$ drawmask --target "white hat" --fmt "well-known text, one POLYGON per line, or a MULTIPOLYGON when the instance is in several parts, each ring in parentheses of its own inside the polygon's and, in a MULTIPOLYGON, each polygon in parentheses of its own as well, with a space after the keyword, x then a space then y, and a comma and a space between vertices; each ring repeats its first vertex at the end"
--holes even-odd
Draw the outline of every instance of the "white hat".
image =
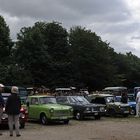
POLYGON ((19 93, 18 87, 14 86, 12 86, 11 91, 11 93, 19 93))
POLYGON ((2 84, 0 84, 0 88, 1 86, 3 89, 4 85, 2 84))

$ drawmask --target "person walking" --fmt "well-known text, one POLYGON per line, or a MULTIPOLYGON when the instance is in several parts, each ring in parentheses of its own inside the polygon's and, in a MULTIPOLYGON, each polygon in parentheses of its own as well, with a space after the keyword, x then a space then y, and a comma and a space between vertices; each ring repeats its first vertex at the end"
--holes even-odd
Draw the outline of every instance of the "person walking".
POLYGON ((140 89, 138 89, 138 91, 136 95, 136 116, 134 117, 140 117, 140 89))
POLYGON ((13 136, 13 124, 15 125, 15 129, 16 135, 17 137, 21 136, 19 132, 19 117, 21 105, 21 101, 19 95, 18 97, 19 90, 18 92, 18 87, 14 86, 12 86, 11 90, 11 94, 8 98, 6 104, 5 110, 8 115, 8 122, 10 134, 10 136, 13 136))
MULTIPOLYGON (((0 84, 0 123, 1 125, 1 120, 3 112, 4 102, 3 98, 1 94, 3 90, 4 86, 3 84, 0 84)), ((2 135, 1 131, 0 133, 0 137, 2 135)))

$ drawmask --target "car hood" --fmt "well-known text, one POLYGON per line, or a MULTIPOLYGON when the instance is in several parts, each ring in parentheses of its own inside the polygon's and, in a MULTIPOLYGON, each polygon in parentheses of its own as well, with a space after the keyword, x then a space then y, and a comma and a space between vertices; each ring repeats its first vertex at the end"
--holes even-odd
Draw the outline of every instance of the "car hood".
POLYGON ((134 105, 135 107, 136 103, 137 102, 128 102, 129 105, 134 105))
POLYGON ((129 104, 125 103, 117 102, 113 102, 115 103, 110 103, 108 104, 113 105, 125 107, 129 106, 129 104))
POLYGON ((95 104, 89 103, 91 104, 76 104, 79 105, 86 107, 99 107, 104 106, 102 107, 106 106, 102 104, 95 104))
POLYGON ((69 106, 57 104, 46 104, 41 106, 44 108, 51 108, 55 110, 61 110, 59 109, 64 110, 62 109, 66 110, 64 109, 70 109, 72 107, 69 106))

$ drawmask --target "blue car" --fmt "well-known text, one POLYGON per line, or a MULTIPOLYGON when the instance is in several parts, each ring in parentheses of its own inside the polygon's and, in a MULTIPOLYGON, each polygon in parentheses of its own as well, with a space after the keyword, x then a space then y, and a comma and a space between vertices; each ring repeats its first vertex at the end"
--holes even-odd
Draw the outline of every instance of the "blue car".
MULTIPOLYGON (((130 113, 131 115, 135 115, 136 113, 136 103, 134 95, 129 94, 128 97, 128 103, 131 109, 130 113)), ((121 96, 116 96, 116 99, 115 100, 119 102, 121 102, 121 96)))
POLYGON ((128 95, 128 102, 131 108, 131 112, 130 113, 131 115, 135 115, 136 113, 136 103, 135 96, 133 95, 128 95))

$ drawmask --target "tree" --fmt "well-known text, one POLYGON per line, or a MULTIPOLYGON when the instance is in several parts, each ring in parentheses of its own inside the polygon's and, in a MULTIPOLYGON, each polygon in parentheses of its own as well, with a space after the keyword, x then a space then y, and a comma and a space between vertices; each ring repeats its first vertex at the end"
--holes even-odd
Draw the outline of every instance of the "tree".
POLYGON ((64 83, 64 77, 63 71, 64 73, 67 64, 66 61, 68 45, 67 44, 67 34, 66 30, 58 23, 56 22, 48 23, 42 22, 38 22, 32 27, 25 28, 27 27, 22 28, 18 36, 17 48, 16 57, 20 66, 23 69, 29 70, 32 75, 33 80, 35 85, 38 84, 49 85, 54 86, 52 85, 60 84, 64 83))
POLYGON ((106 85, 114 83, 115 73, 116 73, 115 68, 113 65, 113 63, 111 55, 115 54, 114 53, 114 50, 108 46, 110 45, 102 41, 100 37, 95 34, 95 33, 85 29, 86 28, 79 27, 75 27, 70 29, 70 34, 69 39, 71 54, 71 61, 73 72, 73 77, 72 77, 75 81, 75 83, 77 83, 83 86, 87 86, 90 88, 97 89, 101 89, 106 85))
POLYGON ((12 43, 10 37, 10 31, 8 26, 7 26, 5 21, 3 17, 1 15, 0 18, 0 59, 1 57, 0 61, 2 64, 6 63, 8 60, 9 55, 10 57, 11 46, 12 48, 12 43))

